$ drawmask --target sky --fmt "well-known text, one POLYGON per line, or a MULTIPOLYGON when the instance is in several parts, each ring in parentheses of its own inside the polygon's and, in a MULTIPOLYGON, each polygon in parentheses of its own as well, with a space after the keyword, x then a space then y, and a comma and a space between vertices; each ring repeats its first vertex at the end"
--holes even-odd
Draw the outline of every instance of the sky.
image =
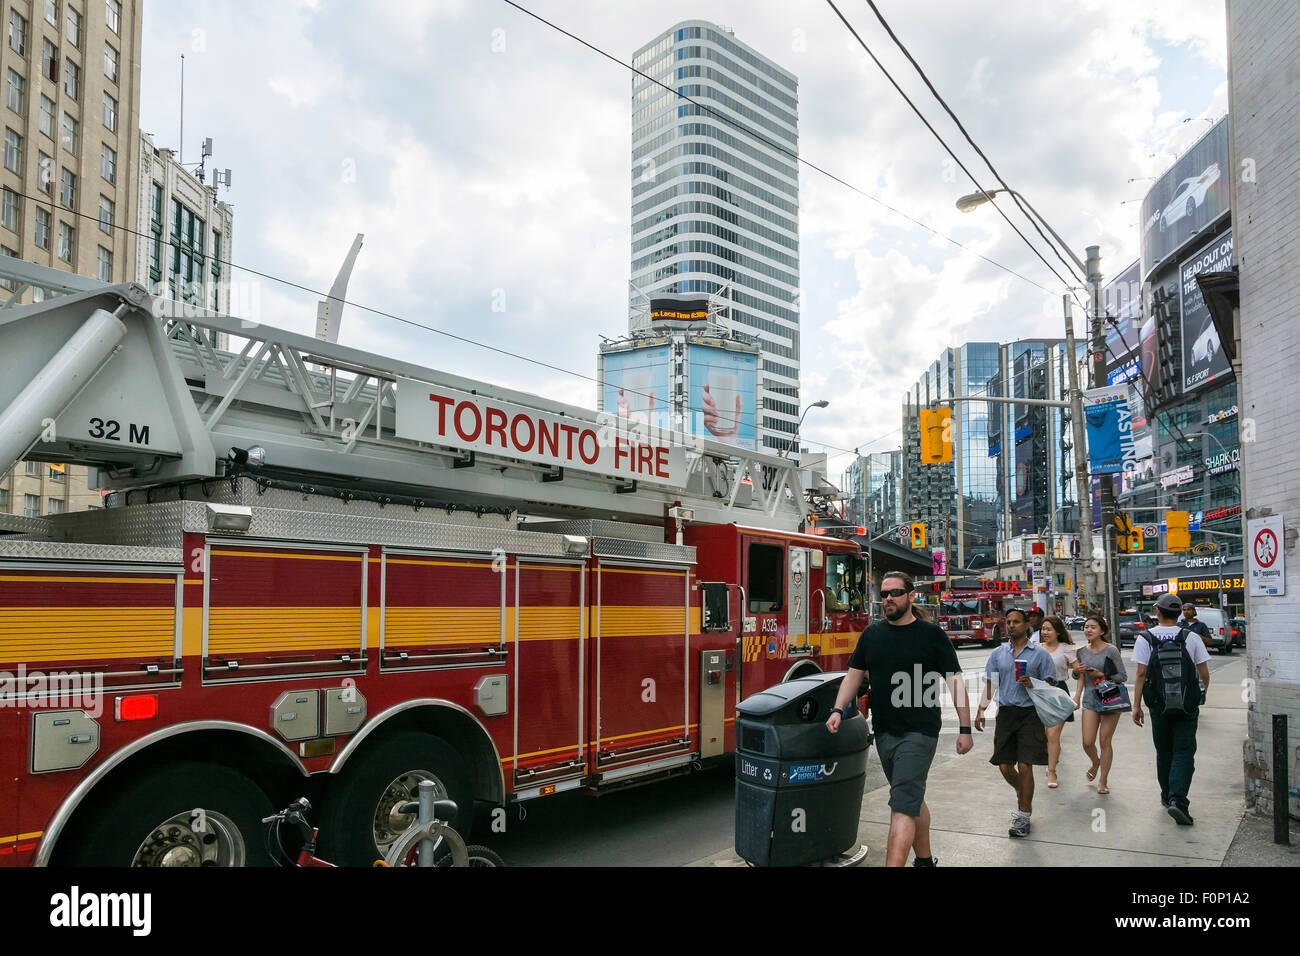
MULTIPOLYGON (((312 335, 317 301, 330 285, 357 232, 366 234, 343 315, 340 343, 594 409, 598 337, 626 333, 630 245, 632 72, 498 0, 278 0, 274 3, 149 0, 144 6, 140 124, 160 148, 179 144, 181 57, 185 68, 184 162, 196 162, 205 136, 215 141, 208 168, 232 169, 232 186, 220 194, 235 210, 231 263, 305 286, 305 290, 234 269, 233 314, 312 335), (520 354, 532 362, 452 339, 440 331, 520 354)), ((828 452, 833 482, 858 448, 863 454, 899 447, 902 396, 947 345, 1063 335, 1062 284, 990 207, 959 213, 953 202, 975 189, 824 2, 817 0, 657 0, 518 0, 526 7, 625 62, 647 41, 684 19, 709 19, 798 76, 799 154, 859 190, 847 188, 805 165, 800 174, 802 403, 831 402, 807 414, 803 445, 828 452)), ((1005 180, 1024 195, 1076 252, 1097 244, 1108 279, 1137 258, 1139 201, 1148 186, 1227 109, 1225 13, 1222 0, 1077 0, 1071 4, 953 0, 877 0, 877 6, 1005 180)), ((994 180, 891 42, 864 0, 835 0, 846 17, 984 187, 994 180)), ((1011 206, 1003 206, 1024 233, 1038 239, 1011 206)), ((1038 240, 1039 249, 1063 276, 1064 267, 1038 240)))

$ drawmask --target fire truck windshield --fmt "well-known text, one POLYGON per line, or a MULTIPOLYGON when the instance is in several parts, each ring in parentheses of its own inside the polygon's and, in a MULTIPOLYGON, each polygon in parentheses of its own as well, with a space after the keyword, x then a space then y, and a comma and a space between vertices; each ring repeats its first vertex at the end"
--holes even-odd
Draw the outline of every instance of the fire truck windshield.
POLYGON ((856 556, 840 554, 829 554, 827 558, 826 583, 827 593, 827 609, 834 611, 860 611, 862 604, 865 565, 862 559, 856 556))
POLYGON ((983 609, 979 600, 956 600, 944 601, 941 606, 941 613, 945 615, 974 615, 982 613, 983 609))

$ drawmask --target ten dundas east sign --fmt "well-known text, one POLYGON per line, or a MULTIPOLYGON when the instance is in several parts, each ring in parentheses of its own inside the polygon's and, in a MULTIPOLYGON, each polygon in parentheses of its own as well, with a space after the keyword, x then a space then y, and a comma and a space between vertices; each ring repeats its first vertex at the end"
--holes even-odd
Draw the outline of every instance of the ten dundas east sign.
POLYGON ((395 431, 398 437, 473 451, 480 451, 542 464, 680 488, 684 486, 686 471, 685 447, 657 429, 634 425, 614 415, 598 414, 596 422, 565 417, 411 379, 399 378, 396 387, 397 394, 395 431))

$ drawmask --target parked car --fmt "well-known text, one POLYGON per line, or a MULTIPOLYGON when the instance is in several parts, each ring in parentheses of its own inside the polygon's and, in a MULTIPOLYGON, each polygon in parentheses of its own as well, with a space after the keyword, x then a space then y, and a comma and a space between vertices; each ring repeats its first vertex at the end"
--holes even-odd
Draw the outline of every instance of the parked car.
POLYGON ((1086 618, 1082 616, 1065 617, 1064 622, 1070 631, 1082 631, 1086 623, 1086 618))
POLYGON ((1237 637, 1229 621, 1221 609, 1210 607, 1197 607, 1197 619, 1203 622, 1208 628, 1210 632, 1210 640, 1206 647, 1217 651, 1221 654, 1231 654, 1237 641, 1237 637))

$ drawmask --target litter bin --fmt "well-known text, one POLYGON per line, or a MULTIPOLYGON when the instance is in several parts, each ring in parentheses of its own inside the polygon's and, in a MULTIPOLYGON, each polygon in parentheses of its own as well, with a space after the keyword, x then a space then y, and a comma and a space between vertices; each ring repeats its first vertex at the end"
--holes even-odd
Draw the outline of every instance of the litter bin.
POLYGON ((737 705, 736 801, 735 848, 740 857, 755 865, 798 866, 833 857, 856 846, 868 751, 872 740, 866 718, 851 707, 834 735, 824 726, 836 699, 844 672, 813 674, 779 684, 745 699, 737 705))

